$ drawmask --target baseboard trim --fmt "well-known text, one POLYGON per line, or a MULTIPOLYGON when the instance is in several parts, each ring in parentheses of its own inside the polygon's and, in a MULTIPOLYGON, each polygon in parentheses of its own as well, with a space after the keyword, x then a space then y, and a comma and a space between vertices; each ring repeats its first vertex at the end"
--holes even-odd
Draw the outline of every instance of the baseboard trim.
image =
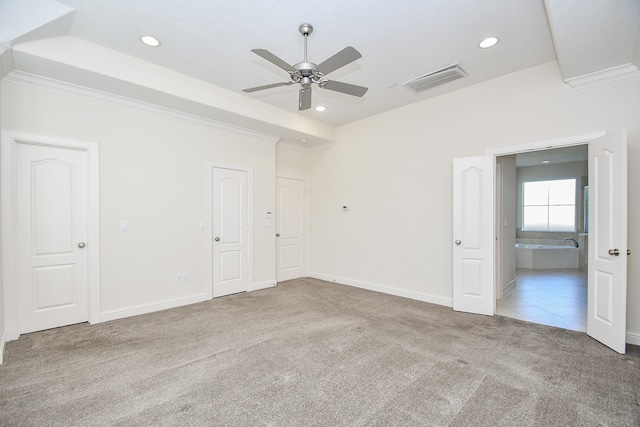
POLYGON ((271 280, 257 283, 253 283, 250 288, 249 291, 254 291, 268 288, 275 287, 277 283, 275 279, 271 280))
POLYGON ((626 335, 626 343, 629 344, 640 346, 640 332, 627 330, 626 335))
POLYGON ((503 287, 502 292, 502 296, 504 296, 505 295, 516 287, 516 284, 517 278, 515 278, 513 279, 503 287))
POLYGON ((98 323, 149 313, 201 302, 208 300, 206 293, 182 298, 178 298, 151 303, 110 310, 100 312, 98 323))
POLYGON ((3 363, 3 358, 5 349, 6 341, 6 333, 3 329, 2 334, 2 335, 0 338, 0 365, 4 364, 3 363))
POLYGON ((452 299, 432 295, 425 293, 405 290, 367 282, 328 275, 315 272, 311 272, 309 276, 310 277, 330 282, 351 286, 359 288, 407 298, 424 302, 431 303, 448 307, 452 307, 452 299))

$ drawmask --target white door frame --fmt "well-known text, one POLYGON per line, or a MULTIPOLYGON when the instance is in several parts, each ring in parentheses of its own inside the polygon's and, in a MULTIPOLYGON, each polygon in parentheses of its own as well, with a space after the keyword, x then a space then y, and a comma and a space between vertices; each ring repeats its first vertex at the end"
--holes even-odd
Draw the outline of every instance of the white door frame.
POLYGON ((89 323, 98 323, 100 312, 100 278, 99 205, 99 146, 97 142, 73 140, 20 132, 2 131, 0 142, 0 155, 1 203, 0 208, 2 221, 2 257, 5 331, 7 340, 19 339, 18 288, 17 230, 16 179, 16 161, 17 144, 22 143, 52 147, 81 150, 87 152, 88 196, 88 295, 89 323))
MULTIPOLYGON (((607 132, 603 130, 590 133, 539 141, 517 145, 507 146, 486 150, 485 154, 494 155, 494 162, 497 162, 497 157, 533 151, 537 151, 558 148, 571 146, 588 144, 592 140, 604 136, 607 132)), ((496 241, 496 269, 500 264, 502 255, 501 238, 496 241)), ((499 224, 498 220, 502 214, 501 207, 496 206, 495 212, 494 223, 499 224)), ((501 298, 501 283, 496 282, 495 285, 496 298, 501 298)), ((497 190, 501 184, 497 182, 499 178, 496 173, 496 183, 494 188, 497 190)), ((494 195, 497 204, 498 195, 494 195)), ((502 228, 496 227, 497 232, 502 228)), ((496 279, 500 276, 496 273, 496 279)))
POLYGON ((538 141, 516 145, 495 148, 486 150, 484 154, 492 155, 496 157, 522 153, 530 151, 537 151, 586 144, 590 141, 605 135, 608 133, 604 130, 594 132, 564 137, 538 141))
POLYGON ((248 278, 248 291, 253 290, 253 264, 252 260, 253 248, 253 178, 252 167, 243 165, 224 163, 212 161, 206 161, 207 174, 206 197, 207 202, 206 213, 206 254, 207 288, 207 298, 212 300, 213 296, 213 237, 213 169, 218 168, 242 171, 247 173, 248 188, 247 189, 247 224, 249 229, 247 239, 247 266, 249 271, 248 278))
MULTIPOLYGON (((281 174, 277 174, 275 179, 280 178, 289 179, 303 181, 305 190, 304 213, 304 249, 305 253, 304 268, 304 274, 306 278, 308 276, 309 266, 308 260, 309 258, 309 178, 291 175, 281 174)), ((276 253, 276 263, 278 262, 276 253)), ((276 264, 276 271, 278 266, 276 264)))
MULTIPOLYGON (((486 150, 485 154, 494 155, 494 163, 497 161, 496 158, 502 156, 510 155, 532 151, 537 151, 564 147, 587 144, 592 140, 604 136, 607 132, 604 130, 594 132, 540 141, 516 145, 502 147, 486 150)), ((498 289, 501 284, 496 282, 494 287, 496 294, 493 298, 501 297, 501 293, 498 289)), ((500 209, 494 209, 494 224, 497 220, 497 217, 502 214, 500 209)), ((498 246, 502 245, 501 239, 494 242, 498 246)), ((499 248, 496 248, 496 255, 500 252, 499 248)), ((501 261, 497 259, 496 266, 498 266, 501 261)), ((493 187, 498 189, 497 184, 493 187)))

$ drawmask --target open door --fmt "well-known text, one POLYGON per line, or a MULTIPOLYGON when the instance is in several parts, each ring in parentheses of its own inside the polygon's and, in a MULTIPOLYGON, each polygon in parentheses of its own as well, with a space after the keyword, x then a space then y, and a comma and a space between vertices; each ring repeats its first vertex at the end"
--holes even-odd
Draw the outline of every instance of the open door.
POLYGON ((453 166, 453 310, 489 315, 493 315, 495 306, 494 287, 494 164, 493 155, 480 156, 454 159, 453 166))
POLYGON ((618 352, 624 354, 626 345, 627 245, 627 146, 626 131, 621 131, 590 141, 589 146, 589 237, 588 300, 587 334, 618 352))

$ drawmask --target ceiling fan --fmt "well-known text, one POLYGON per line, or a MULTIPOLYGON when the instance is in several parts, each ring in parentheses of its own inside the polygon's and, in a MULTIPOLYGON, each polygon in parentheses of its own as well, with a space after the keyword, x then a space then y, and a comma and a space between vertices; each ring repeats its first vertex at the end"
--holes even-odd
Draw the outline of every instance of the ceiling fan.
POLYGON ((324 76, 358 59, 362 56, 355 48, 348 46, 318 65, 307 61, 307 37, 313 32, 313 25, 305 23, 299 26, 300 33, 304 36, 304 57, 303 61, 292 66, 287 63, 266 49, 252 49, 253 52, 289 73, 291 81, 277 83, 245 89, 242 91, 248 93, 283 86, 289 86, 295 83, 300 84, 298 109, 305 110, 311 108, 311 87, 314 82, 321 88, 356 96, 361 97, 367 92, 368 88, 338 81, 326 80, 324 76))

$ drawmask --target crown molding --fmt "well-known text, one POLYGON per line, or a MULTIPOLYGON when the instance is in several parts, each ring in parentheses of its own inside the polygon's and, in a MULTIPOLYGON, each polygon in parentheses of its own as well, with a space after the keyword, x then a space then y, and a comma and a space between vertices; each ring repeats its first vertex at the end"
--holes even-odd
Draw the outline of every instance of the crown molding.
POLYGON ((13 69, 13 62, 12 51, 10 47, 0 42, 0 80, 9 74, 13 69))
POLYGON ((300 144, 290 142, 281 140, 277 142, 277 145, 282 146, 296 150, 301 151, 309 152, 310 151, 314 151, 330 147, 335 143, 333 142, 326 142, 304 146, 300 144))
POLYGON ((279 141, 280 137, 225 123, 199 116, 141 101, 109 93, 32 74, 14 70, 8 73, 4 79, 8 81, 29 86, 52 91, 85 99, 92 101, 115 105, 146 113, 150 113, 185 121, 195 124, 202 125, 212 128, 250 135, 271 143, 275 145, 279 141))
POLYGON ((640 74, 638 67, 632 64, 626 64, 583 75, 563 80, 575 89, 579 89, 592 86, 599 84, 640 74))

